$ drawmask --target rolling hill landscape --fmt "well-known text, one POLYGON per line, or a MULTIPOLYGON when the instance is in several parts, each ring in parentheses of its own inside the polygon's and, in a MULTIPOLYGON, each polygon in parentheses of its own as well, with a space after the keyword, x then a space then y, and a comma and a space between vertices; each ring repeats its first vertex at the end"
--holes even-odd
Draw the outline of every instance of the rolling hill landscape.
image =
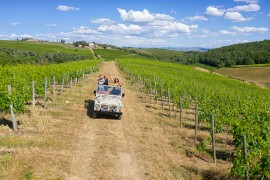
MULTIPOLYGON (((254 177, 266 176, 268 171, 264 170, 269 146, 265 143, 268 131, 262 131, 263 127, 268 127, 268 106, 270 91, 240 81, 245 81, 260 85, 267 80, 269 73, 268 65, 225 68, 214 68, 207 72, 200 71, 196 67, 208 68, 206 64, 182 65, 178 63, 168 61, 174 57, 183 57, 187 52, 183 52, 161 49, 149 49, 129 50, 120 48, 114 49, 101 49, 77 48, 70 45, 9 41, 2 41, 0 46, 12 49, 17 52, 24 51, 30 51, 37 54, 43 54, 47 49, 49 53, 58 52, 83 54, 92 59, 60 63, 54 61, 41 64, 36 62, 30 63, 31 56, 27 56, 23 53, 16 54, 16 58, 26 58, 26 62, 20 64, 8 63, 3 61, 1 69, 1 118, 1 154, 2 172, 9 172, 6 167, 12 168, 17 173, 15 179, 30 177, 30 179, 43 177, 65 179, 72 176, 84 179, 94 178, 123 177, 155 178, 159 177, 184 178, 229 178, 229 173, 223 173, 230 169, 231 176, 240 177, 244 175, 238 172, 243 170, 243 165, 239 166, 237 162, 243 159, 241 152, 242 146, 242 134, 246 135, 249 147, 255 148, 249 158, 252 163, 248 166, 254 177), (121 121, 105 122, 113 117, 102 116, 96 121, 92 119, 91 111, 93 107, 89 104, 84 107, 82 101, 88 103, 94 100, 90 91, 95 89, 95 80, 98 74, 108 73, 120 78, 126 88, 124 102, 127 109, 121 121), (92 148, 86 149, 81 153, 98 153, 98 157, 102 157, 105 164, 115 163, 116 159, 107 159, 107 153, 112 153, 115 144, 110 144, 106 139, 112 133, 118 132, 126 135, 113 135, 118 147, 126 147, 118 152, 115 158, 124 158, 120 163, 127 168, 116 174, 110 174, 114 167, 110 170, 96 161, 95 167, 103 167, 93 173, 94 169, 73 171, 68 174, 53 171, 53 168, 60 168, 61 162, 71 165, 62 167, 60 171, 67 172, 69 168, 78 169, 76 162, 81 163, 87 158, 82 154, 67 158, 78 148, 89 141, 92 148), (209 129, 209 116, 215 117, 217 145, 215 161, 219 168, 213 168, 211 163, 212 154, 209 129), (13 104, 13 109, 19 122, 16 131, 21 135, 10 133, 9 128, 15 128, 10 113, 9 104, 13 104), (54 137, 59 133, 64 136, 63 132, 73 134, 71 126, 76 126, 79 134, 69 140, 54 137), (41 169, 37 159, 54 158, 56 164, 52 166, 46 163, 41 169), (170 153, 194 163, 178 166, 181 162, 171 157, 170 153), (158 144, 149 145, 149 138, 158 138, 164 136, 166 137, 158 144), (200 122, 197 128, 198 133, 193 135, 194 123, 193 115, 200 122), (33 107, 32 86, 35 81, 35 88, 36 103, 33 107), (63 116, 70 110, 76 108, 78 117, 73 115, 63 116), (70 144, 78 142, 68 149, 65 145, 58 147, 60 141, 70 144), (51 150, 47 153, 48 149, 53 149, 58 151, 69 150, 58 158, 57 152, 51 150), (30 158, 30 152, 38 155, 38 150, 44 153, 43 157, 35 156, 30 158), (152 151, 157 146, 169 153, 164 155, 162 151, 152 151), (153 160, 154 156, 160 156, 165 158, 157 162, 153 160), (12 94, 8 95, 7 84, 12 86, 12 94), (102 128, 110 129, 107 135, 101 133, 102 128), (60 125, 69 130, 63 131, 55 127, 60 125), (44 95, 44 81, 47 81, 47 89, 44 95), (131 132, 135 127, 138 134, 134 136, 131 132), (162 163, 162 169, 152 166, 162 163), (252 124, 246 123, 246 119, 253 120, 252 124), (150 152, 154 153, 152 158, 147 156, 150 152), (131 150, 129 141, 134 142, 131 150), (90 137, 99 138, 93 142, 90 137), (126 144, 120 143, 124 137, 126 144), (16 165, 16 161, 26 165, 16 165), (169 97, 170 106, 166 105, 169 97), (191 143, 196 136, 195 144, 191 143), (258 68, 266 68, 263 72, 258 68), (257 144, 250 145, 255 140, 257 144), (253 162, 254 158, 260 161, 253 162), (162 132, 156 130, 161 128, 162 132), (26 155, 24 149, 28 150, 26 155), (26 102, 31 102, 29 106, 26 102), (175 141, 180 138, 180 142, 175 141), (225 76, 216 75, 217 73, 225 76)), ((89 161, 82 164, 86 167, 95 160, 94 154, 89 161)), ((11 178, 10 173, 1 173, 0 177, 11 178)))
POLYGON ((46 180, 139 179, 270 179, 270 69, 269 10, 266 0, 194 1, 187 2, 174 0, 165 3, 161 0, 137 1, 69 1, 24 2, 12 0, 0 3, 0 35, 0 180, 46 180))

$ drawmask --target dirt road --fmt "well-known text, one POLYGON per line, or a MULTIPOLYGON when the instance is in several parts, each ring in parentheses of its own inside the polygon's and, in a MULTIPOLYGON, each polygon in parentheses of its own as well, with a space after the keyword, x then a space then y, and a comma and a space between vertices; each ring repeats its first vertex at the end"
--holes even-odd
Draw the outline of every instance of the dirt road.
MULTIPOLYGON (((133 93, 129 90, 128 85, 123 76, 119 71, 113 62, 105 62, 98 73, 108 73, 113 77, 118 77, 123 85, 126 96, 123 100, 125 107, 122 120, 118 120, 110 116, 101 116, 97 119, 91 119, 91 111, 90 106, 86 109, 88 116, 82 121, 83 125, 81 131, 79 131, 75 154, 72 161, 71 168, 70 179, 143 179, 144 167, 139 163, 134 149, 135 143, 131 136, 133 132, 140 133, 135 129, 138 129, 134 121, 142 116, 143 108, 138 106, 138 100, 133 93)), ((97 76, 92 76, 89 80, 89 101, 95 100, 92 92, 95 88, 97 81, 97 76)))
MULTIPOLYGON (((113 78, 118 77, 123 85, 125 96, 123 99, 124 109, 122 120, 118 120, 108 116, 102 116, 97 119, 91 119, 91 112, 93 107, 89 106, 83 111, 84 115, 81 122, 81 127, 78 132, 75 146, 76 148, 71 164, 71 173, 68 174, 67 179, 75 180, 78 179, 173 179, 186 179, 217 178, 221 178, 223 173, 227 173, 228 164, 221 162, 217 168, 207 156, 194 155, 196 152, 193 142, 193 137, 194 133, 192 129, 186 129, 180 130, 178 120, 169 118, 167 112, 156 105, 151 105, 142 102, 145 97, 140 94, 129 81, 125 78, 116 65, 115 62, 109 61, 103 63, 99 72, 90 77, 88 85, 82 87, 89 92, 87 99, 88 103, 94 100, 94 96, 92 92, 96 85, 98 74, 109 73, 113 78)), ((202 136, 209 135, 202 132, 202 136)), ((187 119, 190 115, 183 117, 187 119)))
MULTIPOLYGON (((192 127, 194 114, 187 114, 183 116, 186 121, 191 121, 187 128, 180 129, 178 111, 173 111, 173 119, 168 118, 168 110, 162 110, 161 106, 154 103, 149 103, 147 96, 141 94, 122 74, 114 62, 110 61, 105 61, 100 68, 99 72, 93 74, 72 88, 66 89, 63 95, 58 97, 56 101, 48 103, 48 110, 38 106, 30 118, 28 113, 17 118, 23 123, 20 127, 21 134, 19 138, 15 135, 10 135, 9 129, 0 131, 0 139, 11 147, 8 151, 16 153, 9 155, 9 166, 0 166, 0 179, 40 179, 59 179, 80 180, 103 179, 107 180, 122 179, 220 179, 226 179, 228 169, 230 165, 219 158, 217 166, 211 162, 211 155, 199 153, 194 144, 194 131, 192 127), (113 78, 118 77, 123 87, 125 95, 123 99, 124 111, 121 121, 109 116, 101 116, 97 119, 91 118, 94 96, 93 91, 96 87, 98 74, 109 73, 113 78)), ((209 132, 199 131, 199 138, 209 137, 209 132)))

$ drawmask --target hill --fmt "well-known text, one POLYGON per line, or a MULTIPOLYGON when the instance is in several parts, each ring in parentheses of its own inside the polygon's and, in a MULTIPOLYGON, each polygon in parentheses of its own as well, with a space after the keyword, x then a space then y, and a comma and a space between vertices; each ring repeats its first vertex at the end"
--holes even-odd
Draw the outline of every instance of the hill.
POLYGON ((230 67, 236 65, 262 64, 265 64, 270 63, 270 40, 263 40, 265 41, 261 41, 248 43, 237 44, 223 47, 215 49, 202 53, 199 54, 199 61, 202 63, 218 67, 230 67))
POLYGON ((131 48, 127 48, 123 50, 125 50, 132 53, 142 55, 140 56, 145 56, 145 57, 162 61, 175 62, 175 63, 188 64, 194 63, 196 61, 197 63, 198 59, 194 56, 191 55, 194 54, 198 54, 195 52, 184 52, 176 50, 168 49, 151 48, 141 49, 131 48))
POLYGON ((74 46, 66 44, 60 43, 41 43, 21 41, 0 41, 0 64, 4 65, 5 64, 39 64, 60 63, 70 61, 86 59, 91 59, 92 55, 88 49, 75 48, 74 46))
POLYGON ((227 46, 210 50, 204 52, 200 51, 196 51, 190 50, 192 51, 181 50, 183 51, 168 49, 160 49, 154 48, 144 49, 128 48, 124 48, 125 52, 126 51, 153 59, 183 64, 189 64, 200 63, 220 68, 223 67, 229 67, 237 65, 263 64, 270 63, 270 40, 266 40, 262 41, 248 43, 244 43, 227 46))

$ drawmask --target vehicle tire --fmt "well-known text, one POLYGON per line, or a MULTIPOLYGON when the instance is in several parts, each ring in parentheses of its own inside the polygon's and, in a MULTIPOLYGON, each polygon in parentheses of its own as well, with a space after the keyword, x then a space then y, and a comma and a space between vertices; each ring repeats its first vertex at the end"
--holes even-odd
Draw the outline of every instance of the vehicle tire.
POLYGON ((120 115, 118 115, 117 119, 120 120, 121 120, 122 116, 122 114, 120 115))
POLYGON ((96 119, 97 119, 98 114, 95 112, 93 112, 93 118, 96 119))

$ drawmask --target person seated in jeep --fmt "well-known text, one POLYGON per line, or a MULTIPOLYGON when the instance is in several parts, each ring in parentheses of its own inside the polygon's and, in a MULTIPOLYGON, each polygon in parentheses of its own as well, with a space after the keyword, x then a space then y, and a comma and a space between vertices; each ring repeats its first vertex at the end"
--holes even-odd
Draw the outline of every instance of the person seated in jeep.
POLYGON ((114 88, 110 91, 110 95, 120 95, 121 91, 120 92, 120 88, 116 87, 112 87, 114 88))

